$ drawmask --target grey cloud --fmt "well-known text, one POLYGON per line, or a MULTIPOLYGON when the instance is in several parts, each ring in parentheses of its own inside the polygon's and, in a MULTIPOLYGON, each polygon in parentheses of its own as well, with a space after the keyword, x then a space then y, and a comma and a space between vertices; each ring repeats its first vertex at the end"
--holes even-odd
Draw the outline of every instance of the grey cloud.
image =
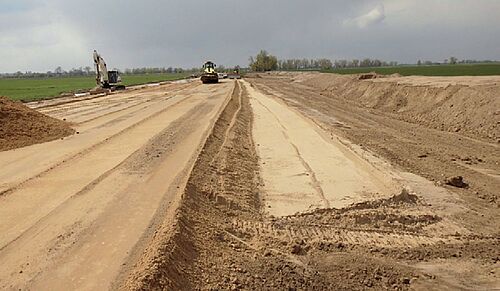
POLYGON ((383 4, 380 4, 365 14, 359 16, 354 18, 348 19, 344 21, 344 24, 349 25, 355 25, 359 27, 360 28, 365 28, 369 26, 377 24, 381 22, 385 19, 385 12, 383 4))
POLYGON ((206 1, 184 0, 105 1, 99 0, 76 1, 49 0, 45 1, 19 1, 28 5, 3 10, 0 5, 0 54, 4 60, 0 71, 33 70, 48 70, 60 65, 67 68, 92 65, 91 53, 93 49, 98 49, 111 67, 169 66, 198 67, 207 58, 227 66, 248 64, 248 57, 263 48, 280 57, 301 57, 354 58, 371 57, 404 62, 414 62, 418 59, 441 60, 452 55, 461 58, 500 59, 500 38, 500 20, 497 16, 500 11, 500 1, 488 0, 383 0, 318 0, 314 1, 296 0, 253 1, 231 0, 214 0, 206 1))

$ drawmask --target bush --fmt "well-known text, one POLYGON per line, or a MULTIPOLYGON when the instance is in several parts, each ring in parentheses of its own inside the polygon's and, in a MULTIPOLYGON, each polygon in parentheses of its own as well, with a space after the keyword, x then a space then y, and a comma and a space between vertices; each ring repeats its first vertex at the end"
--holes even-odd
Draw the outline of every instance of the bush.
POLYGON ((254 57, 250 57, 250 67, 253 71, 264 72, 262 71, 267 71, 276 70, 278 66, 278 62, 276 57, 268 54, 268 52, 264 50, 261 50, 254 60, 254 57))

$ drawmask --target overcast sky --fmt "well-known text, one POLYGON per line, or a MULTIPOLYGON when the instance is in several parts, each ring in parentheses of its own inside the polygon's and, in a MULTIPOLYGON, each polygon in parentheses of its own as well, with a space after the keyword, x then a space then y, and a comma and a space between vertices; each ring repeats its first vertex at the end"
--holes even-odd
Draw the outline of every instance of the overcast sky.
POLYGON ((226 66, 247 65, 249 56, 254 55, 262 48, 281 58, 313 58, 348 59, 368 57, 403 63, 415 63, 418 59, 440 61, 451 56, 460 58, 500 60, 500 0, 250 0, 140 0, 123 0, 119 1, 93 0, 78 1, 66 0, 0 0, 0 72, 53 70, 58 66, 68 69, 93 65, 91 54, 94 48, 100 52, 110 67, 120 68, 143 67, 199 67, 206 58, 226 66))

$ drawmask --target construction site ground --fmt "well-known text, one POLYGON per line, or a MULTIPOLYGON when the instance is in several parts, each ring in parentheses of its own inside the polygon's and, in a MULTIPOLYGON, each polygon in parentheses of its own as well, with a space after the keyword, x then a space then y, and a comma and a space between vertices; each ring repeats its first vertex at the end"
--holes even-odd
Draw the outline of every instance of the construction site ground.
POLYGON ((408 77, 364 78, 314 73, 271 73, 251 75, 242 80, 224 80, 217 84, 203 85, 199 80, 171 83, 107 95, 59 99, 27 104, 39 112, 68 123, 76 133, 41 143, 0 151, 0 290, 91 290, 102 289, 141 290, 157 289, 176 290, 491 290, 500 289, 500 144, 499 77, 439 78, 408 77))

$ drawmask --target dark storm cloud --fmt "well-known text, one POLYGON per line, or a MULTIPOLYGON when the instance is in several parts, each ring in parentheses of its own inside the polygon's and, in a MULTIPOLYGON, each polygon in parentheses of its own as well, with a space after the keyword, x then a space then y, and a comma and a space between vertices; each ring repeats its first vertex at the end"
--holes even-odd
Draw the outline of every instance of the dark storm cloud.
POLYGON ((249 56, 264 48, 280 57, 301 57, 354 58, 371 57, 404 62, 414 62, 418 59, 441 60, 452 55, 461 58, 500 59, 499 41, 500 29, 500 1, 488 0, 407 0, 358 0, 333 0, 301 1, 297 0, 249 1, 228 0, 192 1, 133 1, 129 0, 115 1, 90 0, 84 1, 50 0, 41 5, 39 1, 19 1, 20 5, 0 9, 1 21, 0 52, 9 58, 0 71, 27 70, 49 70, 60 64, 66 68, 91 65, 91 52, 94 48, 99 50, 110 65, 119 68, 149 66, 178 66, 187 67, 198 66, 206 59, 212 59, 223 65, 246 65, 249 56))

